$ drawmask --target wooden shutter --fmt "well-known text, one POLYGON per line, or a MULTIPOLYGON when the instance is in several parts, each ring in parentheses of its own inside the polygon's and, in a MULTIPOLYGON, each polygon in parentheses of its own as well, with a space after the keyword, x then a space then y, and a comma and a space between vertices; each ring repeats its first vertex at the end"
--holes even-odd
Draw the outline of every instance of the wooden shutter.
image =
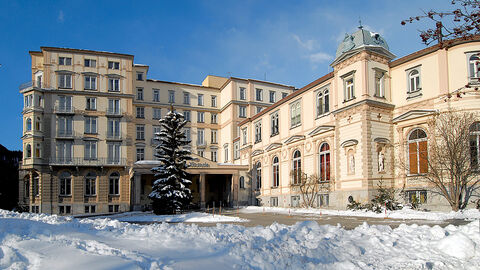
POLYGON ((428 156, 427 141, 422 141, 418 143, 419 145, 419 165, 420 163, 419 173, 427 173, 428 171, 428 156))
POLYGON ((418 163, 417 156, 417 144, 415 143, 409 143, 409 173, 412 174, 417 174, 418 172, 417 161, 418 163))

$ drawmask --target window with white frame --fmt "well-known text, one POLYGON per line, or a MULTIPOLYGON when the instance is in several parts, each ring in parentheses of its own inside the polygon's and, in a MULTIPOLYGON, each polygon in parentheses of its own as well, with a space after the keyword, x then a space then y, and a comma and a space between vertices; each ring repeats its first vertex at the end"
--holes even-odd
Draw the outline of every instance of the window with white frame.
POLYGON ((97 117, 85 116, 84 121, 84 133, 89 134, 96 134, 97 132, 97 117))
POLYGON ((24 98, 24 107, 26 108, 34 106, 33 101, 33 96, 31 93, 30 95, 26 95, 24 98))
POLYGON ((217 150, 211 150, 211 161, 216 162, 217 162, 217 150))
POLYGON ((473 170, 479 170, 480 168, 480 122, 476 122, 471 125, 470 130, 470 150, 471 162, 471 166, 473 170))
POLYGON ((63 172, 60 174, 59 181, 60 182, 59 184, 60 190, 59 195, 62 196, 71 196, 71 174, 68 172, 63 172))
POLYGON ((136 125, 136 139, 139 140, 144 140, 145 138, 145 126, 143 125, 136 125))
POLYGON ((136 149, 136 161, 140 161, 145 159, 145 149, 141 147, 137 148, 136 149))
POLYGON ((137 81, 143 81, 143 72, 137 72, 137 79, 136 77, 137 81))
POLYGON ((186 138, 187 141, 191 141, 191 132, 190 128, 184 128, 184 134, 186 138))
POLYGON ((67 164, 71 162, 72 162, 73 150, 73 142, 68 140, 58 140, 56 144, 56 148, 57 160, 60 163, 67 164))
POLYGON ((204 157, 204 149, 197 149, 197 153, 200 157, 204 157))
POLYGON ((405 192, 408 202, 412 204, 423 204, 427 203, 427 191, 425 190, 410 190, 405 192))
POLYGON ((159 134, 161 130, 161 127, 159 126, 154 125, 153 128, 153 132, 152 136, 154 137, 158 135, 156 134, 159 134))
POLYGON ((120 136, 120 120, 117 118, 108 118, 107 121, 107 137, 110 138, 119 138, 120 136))
POLYGON ((469 78, 472 79, 477 79, 477 81, 480 77, 480 60, 479 53, 475 53, 477 54, 470 55, 468 63, 469 65, 469 78))
POLYGON ((246 100, 246 88, 242 87, 240 87, 239 90, 239 94, 240 100, 246 100))
POLYGON ((73 134, 73 118, 70 116, 58 116, 57 125, 57 135, 61 137, 66 136, 72 136, 73 134))
POLYGON ((107 112, 108 114, 112 114, 116 115, 120 114, 120 100, 118 99, 109 99, 108 101, 108 105, 107 112))
POLYGON ((136 107, 136 118, 145 118, 145 108, 143 107, 136 107))
POLYGON ((97 88, 96 81, 97 77, 95 76, 89 75, 85 75, 84 78, 84 89, 87 90, 96 90, 97 88))
POLYGON ((160 100, 160 90, 156 89, 153 89, 153 101, 155 102, 159 102, 160 100))
POLYGON ((25 147, 24 157, 27 158, 31 158, 32 156, 32 151, 31 144, 26 144, 25 147))
POLYGON ((190 122, 191 120, 191 112, 189 111, 183 111, 184 119, 185 121, 190 122))
POLYGON ((139 100, 143 100, 144 98, 144 92, 143 88, 137 88, 137 92, 136 99, 139 100))
POLYGON ((293 182, 294 185, 301 184, 302 178, 301 159, 301 154, 299 150, 296 150, 293 154, 292 166, 292 170, 293 182))
POLYGON ((256 101, 263 101, 263 89, 256 88, 256 101))
POLYGON ((320 182, 326 182, 330 180, 330 151, 329 144, 327 143, 322 143, 319 149, 319 168, 320 182))
POLYGON ((344 101, 349 101, 355 98, 354 87, 354 79, 353 75, 346 78, 344 78, 344 101))
POLYGON ((73 97, 71 96, 59 96, 59 107, 58 109, 63 112, 71 112, 73 108, 72 107, 72 103, 73 97))
POLYGON ((190 104, 190 94, 188 92, 184 92, 183 95, 183 104, 188 105, 190 104))
POLYGON ((204 134, 204 129, 197 129, 197 145, 205 145, 204 134))
POLYGON ((93 172, 89 172, 85 177, 85 195, 88 196, 95 196, 96 194, 96 174, 93 172))
POLYGON ((108 81, 108 90, 114 92, 119 92, 120 90, 120 79, 118 78, 109 78, 108 81))
POLYGON ((118 164, 120 163, 120 159, 121 153, 120 154, 121 148, 121 143, 108 143, 107 146, 107 163, 110 164, 118 164))
POLYGON ((229 158, 229 146, 228 144, 224 144, 224 162, 228 162, 229 158))
POLYGON ((239 117, 244 118, 246 117, 246 106, 243 106, 239 105, 239 117))
POLYGON ((87 160, 96 160, 97 158, 97 141, 92 140, 88 140, 84 142, 84 159, 87 160))
POLYGON ((168 91, 169 95, 169 103, 175 103, 175 92, 174 90, 170 90, 168 91))
POLYGON ((420 67, 418 67, 407 71, 408 83, 408 93, 415 93, 421 90, 421 84, 420 67))
POLYGON ((325 89, 317 92, 317 98, 316 102, 317 108, 316 113, 317 111, 317 117, 329 112, 329 90, 327 89, 325 89))
POLYGON ((217 144, 217 130, 213 129, 211 131, 211 143, 213 144, 217 144))
POLYGON ((262 125, 260 121, 254 124, 255 132, 255 143, 261 142, 262 140, 262 125))
POLYGON ((213 96, 212 94, 211 99, 211 106, 213 107, 217 107, 217 96, 213 96))
POLYGON ((95 110, 97 109, 96 104, 96 98, 94 97, 87 97, 86 100, 86 108, 84 109, 89 110, 95 110))
POLYGON ((161 108, 153 108, 153 119, 161 119, 161 108))
POLYGON ((217 124, 217 114, 215 113, 211 113, 211 123, 213 124, 217 124))
POLYGON ((204 117, 205 113, 203 112, 197 112, 197 122, 200 123, 204 123, 204 117))
POLYGON ((278 207, 278 197, 270 197, 270 206, 273 207, 278 207))
POLYGON ((72 74, 68 73, 59 73, 58 76, 58 88, 72 89, 72 74))
POLYGON ((291 126, 291 128, 297 127, 297 126, 301 125, 301 104, 300 100, 298 100, 290 105, 291 126))
POLYGON ((275 91, 271 91, 270 89, 269 94, 269 99, 270 103, 275 103, 276 96, 276 92, 275 91))
POLYGON ((72 65, 72 58, 70 57, 59 57, 59 65, 70 65, 68 66, 72 65))
POLYGON ((321 193, 323 194, 317 194, 317 207, 325 207, 329 206, 329 194, 325 193, 321 193))
POLYGON ((245 145, 247 144, 247 128, 243 128, 241 131, 242 135, 242 144, 245 145))
POLYGON ((257 162, 255 166, 255 174, 256 186, 255 184, 256 190, 260 190, 262 186, 262 172, 261 163, 259 162, 257 162))
POLYGON ((108 64, 108 69, 112 69, 119 70, 120 64, 119 62, 113 61, 109 61, 108 64))
POLYGON ((118 172, 114 172, 110 174, 109 179, 109 195, 119 195, 120 193, 120 175, 118 172))
POLYGON ((384 98, 385 96, 385 71, 375 70, 375 92, 374 96, 377 97, 384 98))
POLYGON ((237 142, 234 142, 234 159, 239 159, 240 157, 239 145, 239 141, 235 141, 237 142))
POLYGON ((203 94, 198 94, 198 99, 197 97, 198 101, 198 106, 204 106, 204 98, 203 94))
POLYGON ((31 131, 32 129, 32 120, 31 118, 27 118, 26 121, 26 131, 31 131))
POLYGON ((96 60, 90 59, 84 59, 84 66, 87 67, 91 67, 95 68, 96 66, 96 60))

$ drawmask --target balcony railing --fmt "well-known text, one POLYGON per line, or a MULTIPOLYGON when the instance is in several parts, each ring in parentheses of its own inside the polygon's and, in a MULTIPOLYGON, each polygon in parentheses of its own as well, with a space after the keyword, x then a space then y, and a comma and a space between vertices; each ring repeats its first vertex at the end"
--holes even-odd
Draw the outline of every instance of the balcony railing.
POLYGON ((56 113, 73 114, 75 110, 76 109, 72 106, 68 106, 58 105, 54 108, 55 113, 56 113))
POLYGON ((81 135, 81 134, 72 130, 57 130, 56 138, 71 138, 80 137, 81 135))
POLYGON ((119 108, 107 108, 107 110, 106 115, 109 116, 122 116, 123 113, 121 109, 119 108))
POLYGON ((46 84, 45 82, 41 81, 33 80, 35 81, 31 81, 23 83, 19 86, 19 90, 21 91, 30 88, 49 89, 51 89, 51 86, 46 84))
POLYGON ((126 137, 124 136, 120 133, 111 133, 107 132, 106 138, 112 140, 122 140, 122 138, 126 137))
POLYGON ((126 164, 126 158, 106 158, 88 159, 76 157, 72 158, 73 157, 58 157, 56 158, 50 158, 49 162, 51 166, 52 165, 56 165, 79 166, 99 166, 110 165, 125 166, 126 164))

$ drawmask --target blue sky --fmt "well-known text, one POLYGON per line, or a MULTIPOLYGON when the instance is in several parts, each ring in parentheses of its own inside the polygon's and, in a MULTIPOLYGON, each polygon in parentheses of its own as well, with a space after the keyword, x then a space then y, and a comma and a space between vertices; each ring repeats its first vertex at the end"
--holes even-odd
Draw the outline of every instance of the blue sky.
POLYGON ((108 51, 131 54, 135 55, 135 62, 150 65, 148 77, 154 79, 199 84, 207 74, 260 79, 301 87, 329 72, 336 49, 346 32, 351 33, 357 29, 359 17, 366 29, 380 33, 386 39, 391 51, 399 57, 403 56, 426 47, 421 43, 417 30, 426 27, 421 23, 400 26, 401 20, 430 9, 449 10, 450 0, 325 1, 273 1, 269 0, 247 1, 214 0, 196 1, 0 1, 0 80, 1 100, 0 111, 5 129, 0 134, 0 143, 12 150, 21 149, 22 118, 21 113, 23 102, 18 90, 18 85, 31 79, 29 50, 39 50, 40 46, 64 47, 108 51))

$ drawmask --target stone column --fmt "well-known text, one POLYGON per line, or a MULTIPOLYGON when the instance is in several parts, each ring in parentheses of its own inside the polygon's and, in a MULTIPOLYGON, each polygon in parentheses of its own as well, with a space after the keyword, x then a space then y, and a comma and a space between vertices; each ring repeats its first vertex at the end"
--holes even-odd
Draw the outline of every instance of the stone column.
POLYGON ((231 186, 232 202, 233 206, 239 205, 238 204, 238 191, 239 187, 238 186, 239 178, 239 174, 235 173, 236 174, 232 174, 231 182, 231 186))
POLYGON ((205 209, 206 204, 205 199, 205 195, 206 189, 205 185, 206 185, 205 173, 200 173, 199 184, 200 182, 200 188, 199 186, 200 194, 200 207, 201 209, 205 209))
POLYGON ((133 206, 134 207, 132 207, 134 211, 140 211, 141 209, 140 201, 141 195, 141 174, 137 173, 135 173, 133 179, 132 201, 133 206))

